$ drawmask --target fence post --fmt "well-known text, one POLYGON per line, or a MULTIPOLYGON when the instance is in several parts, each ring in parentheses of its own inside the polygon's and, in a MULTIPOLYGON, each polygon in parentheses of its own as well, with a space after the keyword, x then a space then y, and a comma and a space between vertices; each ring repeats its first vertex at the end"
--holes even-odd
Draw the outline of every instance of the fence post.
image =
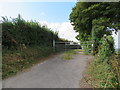
POLYGON ((65 43, 65 52, 66 50, 66 41, 65 43))
POLYGON ((55 53, 55 40, 53 38, 53 50, 55 53))
MULTIPOLYGON (((2 23, 0 21, 0 73, 2 72, 2 23)), ((0 82, 0 90, 2 88, 2 84, 0 82)), ((0 78, 0 80, 2 80, 2 76, 0 78)), ((0 74, 1 75, 3 74, 0 74)))

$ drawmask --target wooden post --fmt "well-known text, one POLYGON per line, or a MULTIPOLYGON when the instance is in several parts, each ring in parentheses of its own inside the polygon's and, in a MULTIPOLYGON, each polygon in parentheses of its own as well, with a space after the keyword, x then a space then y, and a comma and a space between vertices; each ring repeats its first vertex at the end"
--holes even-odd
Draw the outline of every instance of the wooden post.
POLYGON ((65 43, 65 52, 66 50, 66 41, 65 43))
POLYGON ((53 50, 55 53, 55 40, 53 38, 53 50))

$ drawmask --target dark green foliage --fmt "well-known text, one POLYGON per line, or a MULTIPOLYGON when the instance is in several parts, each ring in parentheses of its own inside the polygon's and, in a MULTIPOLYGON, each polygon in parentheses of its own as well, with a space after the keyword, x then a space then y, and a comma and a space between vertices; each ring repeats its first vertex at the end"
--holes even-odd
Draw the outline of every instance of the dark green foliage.
POLYGON ((58 35, 49 29, 45 26, 41 26, 36 22, 32 22, 34 21, 28 22, 27 20, 27 22, 20 17, 20 16, 19 14, 18 18, 12 19, 11 21, 7 20, 9 19, 3 18, 2 28, 3 36, 2 40, 3 38, 3 48, 6 47, 10 49, 11 48, 17 48, 24 44, 26 46, 44 45, 46 46, 49 45, 47 46, 52 46, 52 40, 55 39, 56 41, 59 40, 58 35))
POLYGON ((94 60, 91 66, 90 64, 89 71, 89 76, 87 81, 91 81, 88 83, 91 83, 93 87, 98 88, 116 88, 120 87, 120 70, 118 67, 114 67, 116 66, 120 66, 117 64, 120 62, 113 61, 120 59, 120 57, 117 58, 119 59, 115 59, 116 56, 112 54, 114 54, 114 41, 111 35, 111 30, 115 29, 113 30, 117 31, 119 28, 120 30, 120 2, 77 2, 76 6, 72 9, 72 11, 70 15, 70 20, 73 26, 74 26, 74 30, 79 33, 79 35, 75 37, 80 41, 85 53, 88 53, 89 49, 92 48, 93 50, 93 54, 98 57, 96 57, 95 62, 94 60), (91 43, 94 46, 92 47, 91 47, 91 43), (113 55, 113 58, 110 57, 113 55), (113 65, 114 63, 114 66, 113 65))
MULTIPOLYGON (((96 46, 97 45, 99 46, 98 42, 102 37, 105 33, 110 34, 110 32, 106 32, 107 27, 112 28, 113 28, 117 31, 119 28, 120 30, 120 8, 119 6, 120 2, 77 2, 75 7, 73 8, 71 13, 70 16, 70 20, 73 26, 74 26, 74 30, 80 34, 76 37, 81 43, 83 43, 92 39, 93 38, 93 44, 96 46), (96 38, 98 40, 96 41, 95 41, 96 38), (97 42, 98 43, 94 43, 94 42, 97 42), (90 37, 91 39, 89 39, 90 37), (97 35, 97 38, 96 37, 97 35)), ((97 51, 96 54, 98 51, 97 49, 97 51)), ((96 48, 98 48, 97 46, 96 48)))
POLYGON ((99 56, 98 58, 99 60, 97 61, 102 62, 105 60, 109 59, 109 57, 113 54, 115 50, 114 49, 114 42, 113 37, 109 35, 110 36, 104 37, 102 38, 100 42, 100 45, 98 55, 99 56))
POLYGON ((99 49, 98 53, 95 57, 95 60, 92 62, 91 63, 89 67, 88 74, 89 75, 91 76, 89 77, 85 77, 91 82, 90 84, 95 88, 114 88, 118 89, 120 85, 120 68, 119 66, 120 64, 118 56, 117 57, 114 53, 114 41, 112 36, 110 35, 106 36, 106 37, 104 36, 99 42, 99 49))
MULTIPOLYGON (((92 22, 94 19, 105 18, 110 19, 109 22, 105 22, 107 23, 106 24, 108 23, 109 26, 110 27, 114 26, 117 23, 119 23, 120 19, 119 20, 120 16, 120 8, 119 6, 120 2, 113 2, 115 3, 111 2, 77 2, 76 6, 72 9, 72 11, 70 15, 70 21, 71 21, 73 26, 74 26, 75 31, 84 33, 91 34, 92 26, 92 22), (112 24, 114 23, 114 25, 112 24)), ((118 28, 117 26, 116 28, 118 28)))
POLYGON ((98 52, 98 46, 99 48, 101 38, 105 35, 108 36, 106 35, 111 35, 112 34, 111 30, 107 29, 106 23, 109 22, 109 19, 105 18, 101 18, 97 19, 94 19, 92 22, 93 27, 92 28, 92 35, 93 49, 93 55, 97 54, 98 52))

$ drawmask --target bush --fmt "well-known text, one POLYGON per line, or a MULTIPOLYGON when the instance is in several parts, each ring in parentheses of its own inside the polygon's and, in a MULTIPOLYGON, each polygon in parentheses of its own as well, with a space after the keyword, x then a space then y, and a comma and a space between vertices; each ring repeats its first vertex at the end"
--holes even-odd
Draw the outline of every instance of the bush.
POLYGON ((91 63, 88 69, 88 75, 91 77, 86 77, 90 85, 91 84, 93 87, 98 88, 119 88, 120 86, 120 60, 119 62, 120 57, 116 56, 114 53, 114 42, 112 36, 107 36, 106 38, 104 37, 101 39, 100 44, 99 51, 97 55, 95 56, 95 60, 91 63))
POLYGON ((98 61, 102 62, 107 59, 109 59, 109 57, 113 54, 115 50, 114 49, 114 41, 112 36, 110 35, 106 36, 108 37, 103 37, 100 42, 100 44, 98 54, 99 58, 98 56, 98 61))
POLYGON ((109 19, 104 18, 100 18, 98 19, 94 19, 92 22, 93 27, 92 28, 92 34, 93 48, 93 55, 97 54, 99 50, 99 45, 101 45, 100 41, 105 34, 108 36, 109 35, 111 35, 111 31, 106 28, 107 26, 106 27, 107 23, 105 22, 109 22, 109 19))
POLYGON ((88 68, 88 72, 86 73, 90 76, 88 77, 86 77, 86 82, 87 80, 89 84, 93 86, 91 87, 98 88, 119 88, 120 86, 120 62, 118 58, 116 57, 119 57, 114 55, 114 53, 110 58, 110 59, 105 60, 101 63, 98 62, 98 56, 96 56, 96 59, 92 62, 91 63, 88 68))

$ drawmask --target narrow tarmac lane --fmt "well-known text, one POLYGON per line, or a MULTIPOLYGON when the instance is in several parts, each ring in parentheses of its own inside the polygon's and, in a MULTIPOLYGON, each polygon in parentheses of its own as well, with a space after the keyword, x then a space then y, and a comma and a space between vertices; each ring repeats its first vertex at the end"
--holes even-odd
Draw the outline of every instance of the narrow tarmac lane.
POLYGON ((3 88, 77 88, 81 87, 79 85, 80 78, 81 80, 83 76, 82 77, 83 71, 84 71, 88 61, 94 57, 87 55, 83 55, 79 53, 75 55, 74 54, 74 58, 70 60, 63 60, 62 58, 62 54, 57 55, 50 58, 50 59, 38 64, 33 67, 28 71, 22 73, 13 77, 7 79, 2 81, 3 88))

